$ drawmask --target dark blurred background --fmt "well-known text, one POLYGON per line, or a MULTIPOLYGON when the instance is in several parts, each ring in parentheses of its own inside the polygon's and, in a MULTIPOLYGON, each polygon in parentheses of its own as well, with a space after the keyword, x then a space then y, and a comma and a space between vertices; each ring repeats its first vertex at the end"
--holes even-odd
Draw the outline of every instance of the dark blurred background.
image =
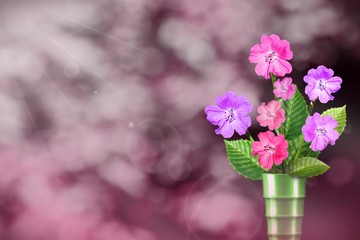
MULTIPOLYGON (((206 105, 213 104, 216 96, 229 90, 246 96, 255 107, 272 97, 270 81, 257 76, 252 65, 247 60, 252 45, 259 43, 261 35, 274 33, 290 41, 294 53, 292 78, 302 92, 305 86, 302 79, 309 69, 322 65, 332 68, 343 80, 342 89, 336 94, 334 102, 314 107, 318 111, 347 104, 348 123, 344 133, 335 146, 329 146, 319 157, 332 167, 327 173, 308 181, 304 223, 304 240, 360 240, 359 146, 359 116, 360 14, 360 2, 355 0, 251 0, 118 0, 27 1, 0 0, 0 240, 161 240, 165 239, 180 240, 266 240, 266 228, 261 183, 247 180, 235 173, 228 163, 222 138, 214 133, 215 128, 206 121, 204 111, 206 105)), ((256 111, 252 111, 251 133, 255 136, 263 130, 255 120, 256 111)))

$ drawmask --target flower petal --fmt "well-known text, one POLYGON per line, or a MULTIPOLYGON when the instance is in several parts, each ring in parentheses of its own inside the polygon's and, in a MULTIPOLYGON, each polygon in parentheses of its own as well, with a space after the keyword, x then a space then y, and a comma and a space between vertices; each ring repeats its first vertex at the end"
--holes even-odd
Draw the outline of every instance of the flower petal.
POLYGON ((219 135, 221 135, 225 138, 229 138, 233 136, 234 132, 234 128, 232 126, 228 121, 224 120, 219 126, 219 128, 215 130, 215 133, 219 135))
POLYGON ((258 76, 262 76, 266 79, 269 79, 270 77, 270 71, 269 73, 270 64, 264 61, 265 62, 260 62, 256 65, 255 70, 255 71, 258 76))
POLYGON ((319 91, 319 101, 324 104, 325 104, 329 101, 334 99, 334 96, 331 95, 331 92, 330 94, 326 88, 325 90, 321 91, 319 91))
POLYGON ((265 132, 262 132, 258 134, 258 137, 261 142, 265 145, 272 142, 272 140, 275 136, 273 132, 269 131, 265 132))
POLYGON ((268 35, 262 35, 261 40, 261 45, 262 49, 266 50, 267 51, 272 51, 276 49, 274 49, 274 45, 275 43, 277 46, 277 41, 280 41, 280 38, 276 35, 272 34, 274 35, 266 36, 268 35))
POLYGON ((259 164, 267 170, 270 170, 273 164, 273 160, 271 155, 266 153, 266 154, 259 155, 259 164))
POLYGON ((333 129, 338 126, 338 122, 335 120, 330 116, 324 116, 323 119, 323 124, 326 125, 327 128, 329 129, 333 129))
MULTIPOLYGON (((273 156, 274 162, 276 165, 280 165, 288 156, 288 153, 287 148, 283 147, 281 148, 277 148, 276 151, 273 156)), ((285 142, 287 143, 286 140, 285 142)))
POLYGON ((282 98, 284 100, 286 100, 291 99, 294 94, 295 94, 296 90, 296 86, 294 84, 290 84, 288 87, 288 89, 286 93, 282 98))
POLYGON ((236 120, 232 122, 231 123, 232 126, 239 135, 244 135, 246 132, 248 127, 249 127, 246 122, 244 122, 239 119, 236 120))
POLYGON ((334 145, 336 140, 339 138, 339 133, 335 130, 328 130, 326 135, 328 139, 328 141, 332 144, 330 145, 334 145))
POLYGON ((260 126, 265 127, 267 126, 268 118, 266 115, 267 114, 260 114, 262 115, 258 115, 256 118, 257 121, 259 122, 260 126))
POLYGON ((219 95, 216 99, 216 101, 217 105, 224 109, 226 109, 232 107, 236 98, 236 94, 234 92, 230 91, 223 94, 224 95, 219 95))
POLYGON ((327 80, 327 85, 326 87, 332 92, 330 93, 334 93, 338 91, 339 89, 340 91, 342 80, 340 77, 333 77, 327 80))
POLYGON ((328 143, 328 142, 325 136, 316 136, 312 142, 310 146, 310 148, 314 151, 321 151, 325 149, 328 143))
POLYGON ((306 120, 306 122, 304 126, 302 128, 302 132, 304 136, 304 140, 307 142, 311 142, 315 137, 316 136, 316 132, 317 124, 316 124, 314 116, 309 116, 306 120))
POLYGON ((314 84, 314 86, 310 85, 307 85, 305 88, 305 92, 308 96, 311 101, 314 101, 319 97, 320 91, 314 84))
POLYGON ((214 125, 218 125, 221 121, 222 120, 224 120, 224 110, 219 107, 215 105, 210 105, 205 108, 205 112, 207 115, 207 119, 210 123, 214 125))
POLYGON ((243 115, 244 114, 248 115, 251 111, 252 111, 253 107, 250 103, 246 97, 242 96, 238 96, 236 99, 236 103, 234 107, 235 107, 237 111, 243 115))
POLYGON ((281 82, 282 82, 283 85, 288 87, 292 82, 292 78, 286 77, 284 78, 283 78, 281 82))
POLYGON ((257 112, 260 114, 266 114, 268 111, 264 102, 262 102, 260 106, 257 108, 257 112))
POLYGON ((334 74, 334 71, 330 68, 326 68, 325 66, 321 65, 317 67, 316 71, 318 78, 327 79, 331 78, 334 74))
POLYGON ((258 141, 254 141, 252 144, 252 154, 253 156, 257 155, 261 152, 264 151, 264 146, 262 142, 258 141))
POLYGON ((267 106, 268 106, 269 111, 274 112, 279 111, 277 110, 281 109, 281 102, 279 101, 273 100, 269 102, 267 106))
POLYGON ((287 61, 280 58, 276 61, 275 61, 273 65, 274 65, 273 72, 276 76, 283 76, 292 72, 292 65, 287 61))
POLYGON ((257 63, 264 62, 264 55, 265 53, 261 47, 260 44, 256 44, 251 48, 251 52, 249 58, 248 58, 250 63, 257 63))

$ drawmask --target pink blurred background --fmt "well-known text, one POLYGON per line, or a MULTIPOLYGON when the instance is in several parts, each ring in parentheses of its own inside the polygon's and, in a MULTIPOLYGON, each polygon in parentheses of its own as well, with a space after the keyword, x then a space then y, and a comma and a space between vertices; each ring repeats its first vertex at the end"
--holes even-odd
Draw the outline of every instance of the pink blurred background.
MULTIPOLYGON (((266 224, 262 197, 261 182, 251 182, 236 174, 228 164, 222 137, 214 134, 214 127, 205 120, 204 107, 213 103, 217 95, 229 90, 245 95, 254 106, 271 98, 270 82, 255 75, 254 68, 247 59, 251 45, 258 43, 261 35, 275 33, 290 41, 294 53, 292 77, 303 92, 304 86, 302 78, 308 70, 322 64, 333 69, 343 80, 341 92, 335 94, 335 100, 325 106, 317 105, 317 110, 348 104, 348 126, 335 147, 328 147, 320 157, 333 168, 326 174, 308 181, 304 223, 304 240, 360 240, 359 148, 358 143, 360 115, 358 110, 359 96, 357 85, 360 60, 360 35, 359 2, 355 0, 269 0, 90 0, 54 1, 1 0, 0 8, 0 240, 216 240, 266 240, 266 224)), ((256 112, 252 111, 253 124, 250 130, 255 136, 261 129, 254 119, 256 112)))

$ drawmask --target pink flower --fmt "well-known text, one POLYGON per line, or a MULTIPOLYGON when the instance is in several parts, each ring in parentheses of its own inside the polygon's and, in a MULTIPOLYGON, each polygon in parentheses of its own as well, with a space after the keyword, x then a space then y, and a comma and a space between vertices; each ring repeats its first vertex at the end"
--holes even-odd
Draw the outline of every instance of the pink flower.
POLYGON ((274 84, 275 89, 273 91, 276 97, 281 98, 284 100, 286 100, 291 99, 291 98, 295 92, 295 84, 292 84, 292 78, 284 78, 281 80, 278 79, 274 84))
POLYGON ((260 115, 257 116, 256 119, 260 124, 260 125, 264 127, 268 126, 269 129, 272 130, 279 128, 284 121, 285 123, 285 113, 284 109, 281 109, 281 102, 273 100, 267 104, 266 106, 264 102, 257 109, 257 110, 260 115))
POLYGON ((263 133, 259 133, 258 137, 260 141, 256 141, 252 143, 252 155, 254 156, 259 155, 259 164, 267 170, 271 169, 274 163, 279 166, 288 156, 287 147, 288 149, 288 143, 285 139, 283 134, 279 134, 277 137, 272 131, 268 131, 263 133))
POLYGON ((259 76, 263 76, 267 79, 271 78, 270 77, 270 71, 277 76, 284 76, 292 71, 292 67, 290 63, 286 61, 292 59, 293 55, 292 51, 290 49, 290 45, 288 41, 279 39, 279 36, 273 34, 269 36, 263 35, 261 38, 261 44, 256 44, 251 48, 251 52, 249 58, 250 63, 257 63, 255 71, 259 76))

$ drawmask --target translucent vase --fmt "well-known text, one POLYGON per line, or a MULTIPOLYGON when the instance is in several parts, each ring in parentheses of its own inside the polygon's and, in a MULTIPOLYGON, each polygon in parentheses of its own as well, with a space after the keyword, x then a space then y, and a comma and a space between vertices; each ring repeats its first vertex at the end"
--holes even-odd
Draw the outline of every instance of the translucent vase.
POLYGON ((262 175, 263 183, 263 194, 266 206, 265 209, 267 221, 268 236, 269 240, 300 240, 302 232, 302 223, 304 212, 304 204, 306 184, 306 178, 295 177, 285 174, 269 174, 267 173, 262 175))

